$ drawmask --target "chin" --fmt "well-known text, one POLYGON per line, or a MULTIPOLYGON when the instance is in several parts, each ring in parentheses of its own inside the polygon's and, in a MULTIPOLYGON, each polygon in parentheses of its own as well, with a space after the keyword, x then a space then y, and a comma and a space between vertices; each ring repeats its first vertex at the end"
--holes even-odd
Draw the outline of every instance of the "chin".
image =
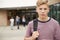
POLYGON ((45 16, 40 16, 43 18, 45 18, 45 16))

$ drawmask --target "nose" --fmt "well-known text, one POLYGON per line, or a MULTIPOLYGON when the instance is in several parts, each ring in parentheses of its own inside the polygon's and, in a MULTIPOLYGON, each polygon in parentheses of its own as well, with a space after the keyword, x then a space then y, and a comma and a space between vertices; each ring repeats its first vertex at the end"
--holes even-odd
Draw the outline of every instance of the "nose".
POLYGON ((44 13, 44 9, 43 8, 42 13, 44 13))

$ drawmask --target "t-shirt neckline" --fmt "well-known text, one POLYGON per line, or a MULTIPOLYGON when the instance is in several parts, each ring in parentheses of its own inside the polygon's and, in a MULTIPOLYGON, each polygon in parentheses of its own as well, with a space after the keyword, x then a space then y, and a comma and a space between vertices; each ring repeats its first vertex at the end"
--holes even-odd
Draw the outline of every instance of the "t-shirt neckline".
POLYGON ((49 19, 50 20, 44 21, 42 21, 38 20, 38 17, 37 19, 38 22, 45 23, 50 21, 51 20, 51 16, 49 19))

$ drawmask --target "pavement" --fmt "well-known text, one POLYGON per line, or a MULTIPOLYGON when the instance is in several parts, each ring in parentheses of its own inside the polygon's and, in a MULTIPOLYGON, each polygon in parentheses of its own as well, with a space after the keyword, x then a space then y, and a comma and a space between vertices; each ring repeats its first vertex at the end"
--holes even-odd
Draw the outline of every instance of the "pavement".
POLYGON ((24 40, 24 38, 27 26, 25 27, 23 27, 22 25, 18 27, 20 27, 20 29, 17 29, 17 26, 14 26, 12 31, 10 26, 0 26, 0 40, 24 40))

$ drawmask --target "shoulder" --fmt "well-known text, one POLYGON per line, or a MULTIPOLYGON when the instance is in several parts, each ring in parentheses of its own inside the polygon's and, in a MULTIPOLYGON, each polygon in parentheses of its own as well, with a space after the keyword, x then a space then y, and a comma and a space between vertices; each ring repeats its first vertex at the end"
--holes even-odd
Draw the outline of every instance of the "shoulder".
POLYGON ((10 18, 10 20, 11 20, 11 19, 10 18))
POLYGON ((55 25, 59 25, 59 22, 56 20, 52 18, 51 19, 52 23, 55 25))
POLYGON ((36 21, 36 19, 34 19, 27 24, 33 24, 33 21, 36 21))
POLYGON ((58 21, 52 18, 51 17, 51 21, 54 23, 60 23, 58 21))
POLYGON ((29 22, 28 25, 32 25, 33 24, 33 20, 29 22))
POLYGON ((14 20, 14 19, 13 18, 13 20, 14 20))

